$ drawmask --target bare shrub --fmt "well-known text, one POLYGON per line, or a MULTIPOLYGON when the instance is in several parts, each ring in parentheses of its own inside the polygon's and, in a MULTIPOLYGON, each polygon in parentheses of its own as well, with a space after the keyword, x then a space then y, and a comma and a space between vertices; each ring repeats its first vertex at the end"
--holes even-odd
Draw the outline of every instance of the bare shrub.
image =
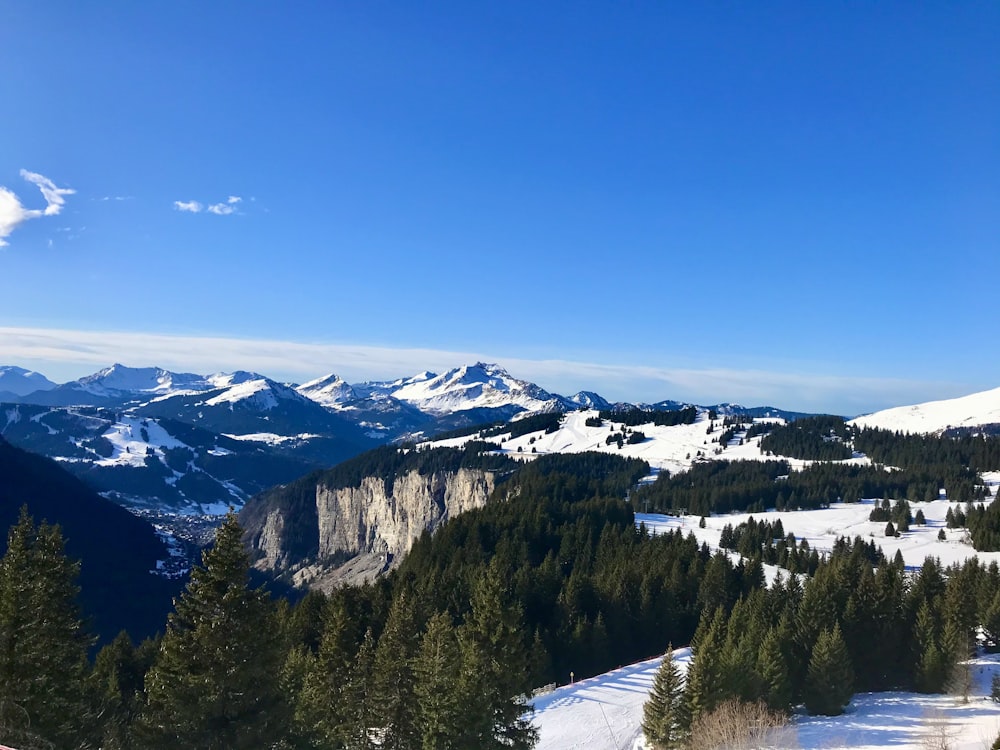
POLYGON ((737 700, 728 700, 713 710, 700 714, 692 724, 687 747, 691 750, 760 750, 766 748, 777 750, 791 750, 797 747, 794 732, 788 724, 787 715, 771 710, 761 701, 751 703, 737 700))
POLYGON ((919 743, 920 750, 952 750, 954 741, 959 732, 959 728, 951 725, 944 713, 938 710, 927 711, 922 721, 919 743))

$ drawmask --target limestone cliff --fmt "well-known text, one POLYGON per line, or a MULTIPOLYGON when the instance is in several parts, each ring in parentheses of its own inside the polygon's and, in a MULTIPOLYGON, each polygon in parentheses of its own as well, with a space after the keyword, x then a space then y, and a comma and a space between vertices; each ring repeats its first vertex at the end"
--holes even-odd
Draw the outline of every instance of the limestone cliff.
POLYGON ((449 518, 485 504, 496 484, 497 472, 470 468, 422 473, 416 469, 398 474, 388 480, 378 476, 365 476, 356 486, 342 487, 331 486, 319 476, 297 488, 285 489, 281 502, 262 500, 244 519, 248 542, 257 557, 256 566, 261 569, 289 575, 297 585, 326 588, 336 581, 369 579, 386 569, 407 552, 425 529, 433 531, 449 518))

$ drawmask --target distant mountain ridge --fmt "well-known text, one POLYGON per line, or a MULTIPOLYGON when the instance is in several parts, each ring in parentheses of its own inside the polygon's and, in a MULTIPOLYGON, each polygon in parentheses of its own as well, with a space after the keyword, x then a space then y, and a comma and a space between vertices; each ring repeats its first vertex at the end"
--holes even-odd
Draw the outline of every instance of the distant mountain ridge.
POLYGON ((0 400, 11 400, 35 392, 48 390, 56 387, 55 383, 39 373, 15 366, 0 366, 0 400))
MULTIPOLYGON (((689 404, 668 400, 647 404, 612 403, 592 390, 566 397, 514 376, 498 364, 478 362, 437 374, 427 371, 394 380, 351 383, 332 373, 300 385, 279 382, 255 372, 241 371, 205 375, 115 364, 61 386, 15 366, 0 369, 25 391, 24 381, 44 386, 25 394, 9 392, 0 403, 0 434, 21 447, 52 457, 104 495, 128 506, 169 512, 218 513, 273 485, 286 483, 317 469, 329 467, 378 445, 395 441, 419 441, 447 431, 512 420, 524 415, 568 412, 580 409, 677 411, 689 404)), ((793 419, 803 415, 774 408, 723 404, 698 408, 724 416, 737 415, 793 419)))

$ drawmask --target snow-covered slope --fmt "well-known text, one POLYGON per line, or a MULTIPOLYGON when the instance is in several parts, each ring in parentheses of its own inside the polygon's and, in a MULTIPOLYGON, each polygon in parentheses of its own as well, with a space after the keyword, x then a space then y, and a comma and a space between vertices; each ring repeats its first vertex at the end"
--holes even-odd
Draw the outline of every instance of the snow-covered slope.
POLYGON ((459 367, 441 375, 422 380, 414 379, 391 392, 392 397, 413 405, 431 414, 445 414, 475 409, 515 406, 528 411, 551 411, 563 408, 563 400, 551 394, 534 384, 514 378, 499 365, 480 363, 459 367))
MULTIPOLYGON (((971 663, 976 683, 969 703, 963 704, 951 696, 896 692, 856 694, 842 716, 794 716, 789 727, 783 730, 773 747, 803 750, 918 750, 929 747, 947 747, 953 750, 981 750, 989 747, 1000 729, 1000 705, 988 699, 992 675, 1000 672, 1000 655, 976 657, 971 663), (933 736, 947 738, 948 745, 929 743, 933 736)), ((641 733, 642 710, 663 657, 657 657, 559 688, 535 698, 533 720, 541 732, 536 750, 648 750, 641 733)), ((690 663, 690 649, 675 650, 674 659, 683 674, 690 663)))
POLYGON ((332 373, 298 386, 296 390, 301 394, 327 407, 335 407, 339 404, 358 398, 354 388, 339 376, 332 373))
POLYGON ((970 427, 1000 423, 1000 388, 951 399, 889 409, 856 418, 850 423, 863 427, 874 427, 888 430, 912 433, 935 433, 949 428, 970 427))
POLYGON ((0 366, 0 393, 7 393, 16 396, 24 396, 32 392, 49 390, 57 386, 42 374, 15 366, 0 366))

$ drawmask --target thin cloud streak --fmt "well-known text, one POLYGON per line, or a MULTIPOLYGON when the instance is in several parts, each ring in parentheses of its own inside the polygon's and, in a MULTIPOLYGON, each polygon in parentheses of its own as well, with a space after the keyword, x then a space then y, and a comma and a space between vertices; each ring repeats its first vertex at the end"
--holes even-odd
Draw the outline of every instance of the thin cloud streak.
POLYGON ((750 406, 771 405, 794 410, 838 413, 851 416, 893 406, 962 395, 976 389, 958 384, 886 378, 874 378, 718 368, 692 369, 503 357, 495 354, 428 349, 141 333, 0 327, 0 364, 28 365, 54 379, 73 380, 114 362, 204 373, 242 369, 257 371, 276 379, 303 382, 333 371, 350 381, 393 379, 426 370, 439 372, 480 360, 498 362, 518 378, 530 380, 551 391, 569 396, 581 390, 594 390, 609 399, 648 402, 670 399, 706 404, 728 401, 750 406))

